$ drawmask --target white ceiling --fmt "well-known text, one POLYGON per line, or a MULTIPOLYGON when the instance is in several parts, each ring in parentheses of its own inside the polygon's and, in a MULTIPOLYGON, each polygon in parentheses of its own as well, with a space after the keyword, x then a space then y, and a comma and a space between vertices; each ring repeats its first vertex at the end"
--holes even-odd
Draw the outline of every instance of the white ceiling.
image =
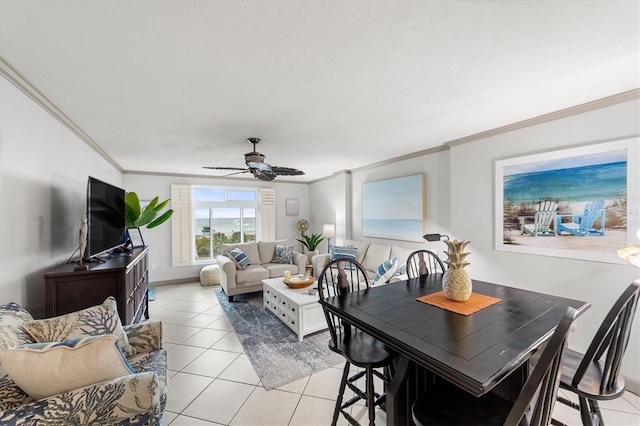
POLYGON ((112 157, 125 171, 134 171, 221 176, 224 172, 203 170, 202 166, 244 166, 242 155, 252 147, 243 141, 248 137, 260 137, 263 141, 258 147, 271 165, 301 168, 308 174, 279 180, 306 181, 437 146, 453 140, 640 87, 639 76, 640 24, 639 1, 267 1, 58 1, 0 0, 0 55, 112 157))

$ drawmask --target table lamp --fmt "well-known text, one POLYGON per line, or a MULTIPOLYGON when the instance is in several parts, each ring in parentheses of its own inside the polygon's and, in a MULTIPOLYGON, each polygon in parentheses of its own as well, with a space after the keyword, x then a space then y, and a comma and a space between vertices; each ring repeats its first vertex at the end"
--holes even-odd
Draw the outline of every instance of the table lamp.
POLYGON ((323 225, 322 234, 323 236, 327 237, 328 243, 328 253, 330 253, 331 244, 330 242, 332 237, 335 237, 336 232, 335 229, 335 224, 325 224, 323 225))

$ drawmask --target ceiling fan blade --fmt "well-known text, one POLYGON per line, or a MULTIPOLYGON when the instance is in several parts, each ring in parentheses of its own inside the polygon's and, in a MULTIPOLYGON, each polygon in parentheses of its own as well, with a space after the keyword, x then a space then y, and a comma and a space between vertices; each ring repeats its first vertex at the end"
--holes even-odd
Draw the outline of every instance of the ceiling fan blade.
POLYGON ((291 176, 296 175, 302 175, 306 174, 302 171, 297 169, 292 168, 275 166, 271 166, 271 171, 277 175, 287 175, 291 176))
POLYGON ((275 174, 270 170, 266 170, 264 171, 260 171, 254 174, 255 177, 260 180, 267 181, 272 181, 276 178, 276 174, 275 174))
POLYGON ((247 170, 246 168, 232 167, 212 167, 204 166, 202 167, 206 169, 221 170, 241 170, 245 171, 247 170))
POLYGON ((221 177, 226 177, 234 175, 246 173, 250 173, 252 171, 248 170, 242 170, 244 171, 240 171, 226 174, 221 177))

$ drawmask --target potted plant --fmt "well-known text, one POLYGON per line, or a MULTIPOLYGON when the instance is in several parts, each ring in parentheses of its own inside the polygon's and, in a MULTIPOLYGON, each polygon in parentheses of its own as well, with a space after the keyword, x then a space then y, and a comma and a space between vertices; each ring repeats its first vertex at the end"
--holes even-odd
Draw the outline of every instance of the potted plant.
POLYGON ((162 210, 166 208, 170 200, 170 198, 158 204, 159 198, 155 197, 147 206, 141 209, 139 198, 135 192, 127 192, 125 195, 125 225, 127 229, 138 229, 143 226, 149 229, 156 227, 167 221, 173 214, 173 209, 167 209, 164 213, 160 214, 162 210))
POLYGON ((309 263, 313 256, 319 254, 318 247, 320 243, 326 239, 326 237, 324 237, 320 234, 316 234, 312 233, 311 235, 302 235, 302 239, 295 239, 308 249, 308 253, 307 255, 309 263))

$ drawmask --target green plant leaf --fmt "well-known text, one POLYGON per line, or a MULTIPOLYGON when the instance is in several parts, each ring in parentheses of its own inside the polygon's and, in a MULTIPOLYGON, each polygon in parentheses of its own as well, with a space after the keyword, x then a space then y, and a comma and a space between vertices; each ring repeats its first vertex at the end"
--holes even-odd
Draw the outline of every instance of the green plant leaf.
POLYGON ((147 225, 147 228, 150 229, 155 227, 158 226, 166 221, 171 217, 173 213, 173 212, 172 208, 164 213, 159 217, 147 225))
POLYGON ((136 218, 140 215, 140 204, 139 199, 136 193, 134 192, 127 192, 125 195, 125 206, 131 207, 132 211, 132 215, 136 218))
POLYGON ((320 243, 326 239, 326 237, 324 237, 320 234, 313 234, 309 235, 302 235, 303 240, 299 239, 295 239, 301 243, 311 251, 315 251, 320 244, 320 243))
POLYGON ((125 195, 125 227, 130 228, 142 227, 153 228, 163 223, 173 214, 172 209, 161 214, 162 210, 168 206, 170 199, 167 199, 158 205, 159 197, 154 197, 148 205, 143 209, 140 208, 139 198, 135 192, 127 192, 125 195))

